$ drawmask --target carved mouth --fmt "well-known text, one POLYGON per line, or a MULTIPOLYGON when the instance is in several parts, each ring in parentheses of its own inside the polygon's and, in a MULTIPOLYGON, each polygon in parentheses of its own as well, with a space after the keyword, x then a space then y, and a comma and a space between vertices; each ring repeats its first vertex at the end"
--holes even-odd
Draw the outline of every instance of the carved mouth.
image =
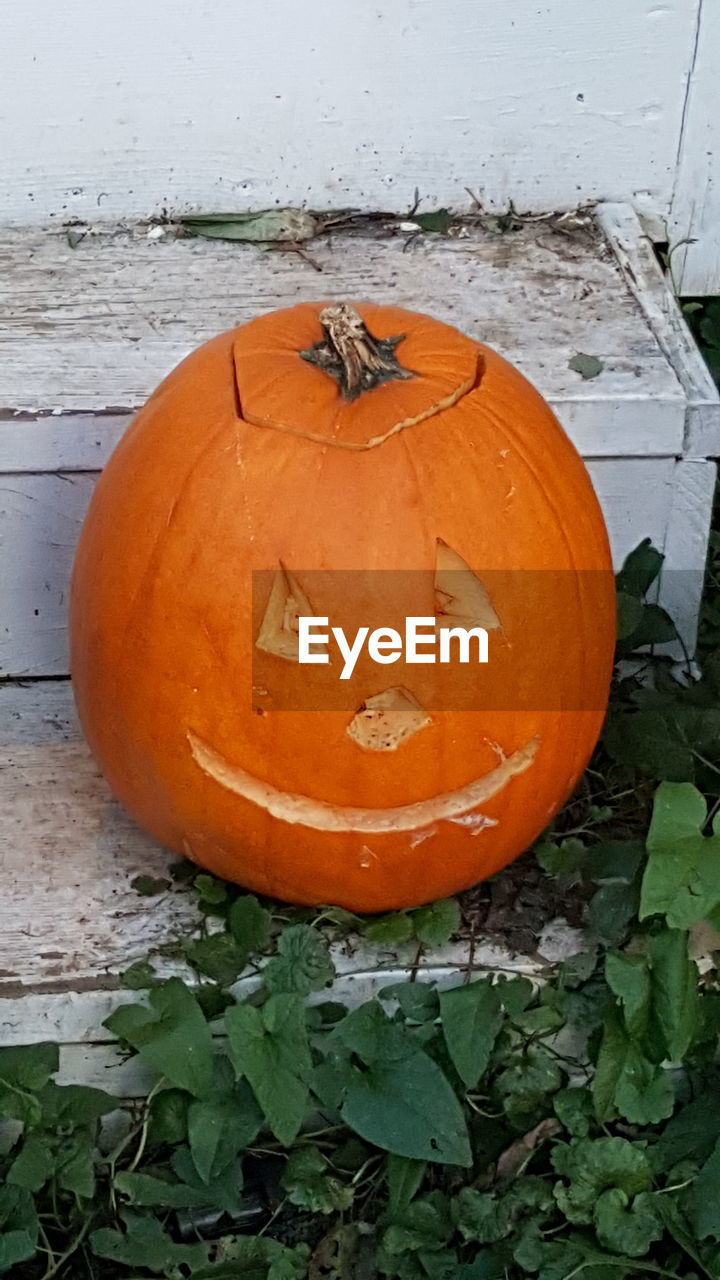
POLYGON ((454 821, 468 814, 500 791, 510 779, 522 773, 532 764, 539 746, 539 738, 535 737, 499 763, 496 768, 456 790, 412 803, 390 808, 367 808, 339 806, 281 790, 232 764, 196 735, 189 730, 186 735, 194 760, 203 771, 220 785, 266 811, 270 816, 288 823, 334 833, 387 834, 398 832, 414 832, 440 820, 454 821))

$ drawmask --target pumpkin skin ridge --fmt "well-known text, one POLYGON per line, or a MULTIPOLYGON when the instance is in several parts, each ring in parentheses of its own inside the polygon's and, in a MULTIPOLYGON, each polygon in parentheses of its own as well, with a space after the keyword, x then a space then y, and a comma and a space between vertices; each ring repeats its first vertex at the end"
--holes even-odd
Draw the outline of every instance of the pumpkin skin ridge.
MULTIPOLYGON (((273 781, 286 786, 285 761, 294 749, 298 756, 297 777, 304 770, 307 779, 334 779, 335 734, 343 717, 320 712, 310 724, 310 735, 320 739, 307 754, 292 712, 287 717, 289 740, 279 722, 269 734, 265 724, 258 755, 246 715, 238 701, 242 651, 228 647, 245 614, 232 627, 213 601, 217 575, 212 559, 226 538, 224 572, 237 573, 237 589, 242 589, 252 564, 264 565, 260 549, 274 546, 292 570, 331 564, 332 539, 341 549, 355 521, 359 540, 348 565, 395 563, 393 548, 411 549, 420 568, 431 559, 438 537, 463 554, 471 566, 488 558, 488 518, 497 515, 500 538, 504 537, 500 495, 516 479, 519 492, 528 486, 518 479, 519 458, 486 488, 481 467, 491 466, 498 426, 506 437, 515 424, 510 401, 504 418, 499 407, 494 425, 488 421, 492 400, 444 437, 446 422, 453 423, 451 408, 445 421, 437 414, 378 449, 364 450, 352 465, 340 462, 348 454, 324 438, 319 449, 310 442, 283 440, 270 450, 270 478, 265 482, 260 458, 267 444, 249 440, 264 430, 237 418, 227 386, 209 398, 221 407, 204 414, 200 395, 206 368, 219 378, 219 356, 208 364, 206 356, 194 353, 189 401, 178 378, 139 415, 139 445, 123 455, 107 481, 115 494, 99 524, 92 519, 96 547, 83 554, 74 607, 78 626, 73 664, 79 696, 83 702, 88 632, 95 624, 84 609, 88 599, 101 601, 91 661, 105 667, 98 675, 110 701, 105 711, 97 709, 103 701, 98 685, 86 705, 86 728, 97 720, 96 751, 115 791, 135 816, 165 843, 181 851, 189 840, 199 861, 227 877, 298 902, 335 901, 357 909, 378 910, 432 900, 509 862, 541 818, 528 819, 534 786, 548 799, 554 785, 554 805, 559 807, 558 784, 549 780, 588 756, 601 712, 574 713, 564 730, 558 712, 550 718, 537 759, 529 773, 515 778, 484 809, 506 833, 512 848, 498 843, 496 832, 488 830, 471 839, 459 829, 441 830, 411 850, 393 837, 371 837, 379 865, 361 866, 356 844, 309 831, 309 841, 278 832, 274 823, 249 817, 241 800, 233 810, 212 789, 185 772, 169 739, 173 718, 179 734, 191 720, 191 684, 201 683, 198 699, 215 699, 223 724, 219 738, 213 737, 214 712, 197 726, 219 752, 235 740, 247 770, 269 759, 273 781), (178 418, 180 440, 169 449, 173 474, 193 439, 197 440, 196 460, 183 465, 185 480, 181 502, 160 504, 159 468, 166 466, 153 455, 153 441, 162 449, 178 418), (429 492, 422 477, 434 452, 440 458, 445 447, 458 450, 456 513, 442 505, 453 475, 449 458, 442 462, 442 480, 429 492), (103 546, 103 564, 116 582, 96 592, 88 577, 91 555, 103 546), (461 442, 466 426, 475 438, 490 431, 492 437, 478 453, 472 468, 473 498, 463 474, 464 460, 473 455, 473 440, 461 442), (139 604, 128 595, 139 556, 153 587, 139 604), (206 619, 208 632, 199 652, 178 649, 206 619), (132 665, 150 662, 160 675, 159 685, 140 670, 141 682, 134 692, 132 665), (146 513, 147 531, 133 532, 127 507, 146 513), (123 655, 113 616, 123 618, 130 653, 123 655), (184 584, 177 575, 192 576, 187 608, 192 614, 184 619, 184 584), (328 533, 313 544, 315 527, 329 517, 328 533), (386 474, 389 492, 376 502, 373 485, 383 486, 386 474), (169 507, 174 510, 171 530, 161 547, 169 507), (236 473, 229 488, 222 490, 226 467, 236 473), (363 462, 356 490, 356 471, 362 457, 376 461, 369 467, 363 462), (323 545, 324 557, 314 561, 309 549, 323 545), (130 540, 127 572, 123 566, 124 540, 130 540), (293 522, 306 522, 310 533, 293 531, 293 522), (113 661, 129 664, 113 678, 113 661), (467 521, 470 501, 482 509, 467 521), (138 764, 124 777, 133 750, 138 764), (423 466, 418 473, 418 447, 422 438, 423 466), (153 466, 157 476, 146 481, 142 473, 153 466), (210 567, 213 577, 205 589, 202 581, 210 567), (285 530, 295 550, 284 550, 285 530), (260 495, 245 492, 260 482, 260 495), (153 557, 163 562, 157 576, 153 557), (126 504, 117 489, 128 490, 126 504), (133 742, 142 723, 141 741, 133 742), (342 492, 343 475, 349 487, 342 492)), ((430 751, 417 757, 410 741, 396 753, 408 761, 394 773, 392 786, 401 794, 402 770, 430 795, 441 789, 432 779, 449 782, 462 763, 465 777, 491 753, 480 743, 471 744, 472 735, 488 732, 511 753, 528 722, 515 714, 493 716, 488 727, 478 713, 447 713, 447 717, 422 732, 431 735, 439 758, 434 776, 429 769, 430 751)), ((555 532, 541 545, 540 566, 562 536, 565 553, 580 564, 601 561, 600 527, 587 480, 589 513, 574 539, 567 512, 556 522, 549 512, 550 490, 543 495, 542 467, 533 471, 531 515, 546 512, 555 532)), ((566 467, 569 445, 557 445, 547 418, 561 431, 549 408, 541 414, 536 460, 548 449, 547 473, 566 467)), ((593 647, 590 631, 598 619, 582 610, 577 643, 597 688, 603 636, 593 647)), ((325 797, 355 794, 348 754, 335 782, 324 789, 325 797)), ((572 516, 584 492, 572 463, 568 505, 572 516)), ((222 361, 232 367, 234 331, 221 337, 222 361)), ((527 534, 513 544, 525 557, 534 544, 527 534)), ((522 416, 534 430, 540 405, 522 416)), ((517 539, 523 524, 513 517, 508 536, 517 539)), ((235 589, 230 577, 227 609, 234 610, 235 589)), ((379 768, 388 773, 388 761, 382 758, 379 768)), ((372 774, 365 770, 367 795, 372 774)))

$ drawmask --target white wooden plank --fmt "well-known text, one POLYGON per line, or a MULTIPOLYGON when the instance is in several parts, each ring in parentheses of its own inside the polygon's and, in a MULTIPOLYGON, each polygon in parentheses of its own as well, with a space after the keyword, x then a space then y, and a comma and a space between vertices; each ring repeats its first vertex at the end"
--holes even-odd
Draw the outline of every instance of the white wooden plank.
MULTIPOLYGON (((720 394, 686 324, 679 306, 660 268, 651 242, 643 232, 636 215, 626 204, 604 204, 598 208, 598 218, 631 290, 641 306, 648 323, 674 370, 687 398, 687 411, 684 451, 689 457, 706 457, 720 454, 720 394)), ((720 50, 720 25, 718 31, 718 46, 720 50)))
POLYGON ((672 501, 664 547, 665 557, 661 585, 661 602, 676 621, 687 648, 693 651, 703 590, 705 565, 710 531, 717 472, 716 464, 710 461, 682 460, 676 466, 672 501))
POLYGON ((164 208, 256 208, 281 203, 407 209, 417 183, 430 204, 457 205, 465 199, 464 186, 476 187, 489 206, 551 209, 616 193, 664 212, 669 204, 694 26, 695 0, 606 0, 603 5, 554 0, 539 4, 498 4, 493 0, 395 0, 389 5, 351 5, 319 0, 299 14, 295 0, 267 0, 259 17, 249 0, 132 0, 116 5, 87 0, 26 0, 8 8, 3 30, 5 111, 0 126, 0 218, 6 221, 139 216, 164 208))
POLYGON ((141 231, 104 233, 84 239, 73 252, 63 235, 37 231, 8 232, 0 249, 0 307, 9 320, 0 330, 0 452, 14 459, 10 469, 27 470, 38 455, 81 469, 116 436, 119 420, 143 403, 162 377, 203 340, 254 315, 304 299, 367 297, 430 312, 497 348, 521 368, 551 402, 581 452, 594 455, 673 455, 682 448, 685 402, 683 391, 600 236, 587 227, 568 235, 544 222, 502 236, 477 229, 460 238, 423 237, 405 253, 406 236, 338 234, 313 243, 312 254, 322 273, 294 253, 265 253, 251 246, 180 239, 149 241, 141 231), (586 381, 567 365, 578 351, 596 354, 604 363, 599 377, 586 381), (37 443, 33 417, 50 413, 70 416, 42 423, 37 443))
MULTIPOLYGON (((92 473, 64 473, 56 475, 14 474, 0 478, 0 676, 27 677, 42 675, 65 675, 68 671, 66 619, 70 571, 74 549, 96 476, 92 473)), ((675 462, 673 458, 615 459, 601 458, 587 462, 608 524, 616 565, 644 536, 650 536, 659 547, 663 545, 671 503, 675 462)))
POLYGON ((669 224, 670 247, 677 246, 672 256, 672 268, 680 295, 720 294, 720 180, 718 176, 720 153, 720 8, 715 0, 697 0, 696 34, 688 78, 674 191, 669 224))
POLYGON ((104 466, 112 450, 127 427, 131 416, 125 411, 122 415, 51 415, 29 420, 22 418, 0 419, 0 474, 53 472, 98 471, 104 466))

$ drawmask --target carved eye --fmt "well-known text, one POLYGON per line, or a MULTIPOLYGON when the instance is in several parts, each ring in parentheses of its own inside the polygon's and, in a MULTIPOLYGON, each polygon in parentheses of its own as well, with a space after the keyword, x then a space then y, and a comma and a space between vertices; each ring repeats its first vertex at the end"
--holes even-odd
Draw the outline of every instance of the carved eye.
POLYGON ((299 616, 314 616, 314 611, 305 593, 294 575, 281 564, 274 576, 270 594, 256 642, 256 648, 290 661, 299 662, 298 621, 299 616))
POLYGON ((435 599, 437 626, 441 628, 454 626, 467 628, 482 627, 488 630, 498 629, 501 625, 485 587, 463 558, 442 540, 438 538, 435 578, 435 599))
POLYGON ((431 717, 412 694, 405 689, 397 687, 388 689, 368 698, 356 713, 345 732, 363 749, 374 751, 394 751, 417 732, 431 723, 431 717))

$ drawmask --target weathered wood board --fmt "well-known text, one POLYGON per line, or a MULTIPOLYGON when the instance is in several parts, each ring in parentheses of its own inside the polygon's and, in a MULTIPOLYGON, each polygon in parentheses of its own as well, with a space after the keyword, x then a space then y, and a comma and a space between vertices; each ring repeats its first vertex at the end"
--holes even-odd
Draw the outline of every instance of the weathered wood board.
MULTIPOLYGON (((364 296, 432 312, 501 350, 538 385, 587 459, 605 511, 617 560, 647 534, 662 548, 672 544, 675 567, 699 571, 703 561, 713 468, 705 463, 701 484, 681 485, 685 462, 720 450, 720 404, 632 210, 614 204, 600 209, 600 229, 590 219, 528 222, 503 235, 478 227, 451 238, 426 235, 413 241, 374 223, 362 234, 336 233, 311 244, 312 262, 294 252, 264 252, 254 247, 176 238, 173 230, 138 228, 88 234, 73 250, 61 230, 9 232, 0 248, 0 290, 3 320, 0 326, 0 676, 63 675, 67 670, 65 623, 68 579, 75 541, 96 475, 135 410, 165 374, 197 344, 224 328, 302 298, 364 296), (596 355, 604 364, 599 376, 586 381, 568 365, 578 351, 596 355), (691 525, 675 499, 682 488, 691 525)), ((681 622, 691 636, 698 596, 687 590, 681 622)))

